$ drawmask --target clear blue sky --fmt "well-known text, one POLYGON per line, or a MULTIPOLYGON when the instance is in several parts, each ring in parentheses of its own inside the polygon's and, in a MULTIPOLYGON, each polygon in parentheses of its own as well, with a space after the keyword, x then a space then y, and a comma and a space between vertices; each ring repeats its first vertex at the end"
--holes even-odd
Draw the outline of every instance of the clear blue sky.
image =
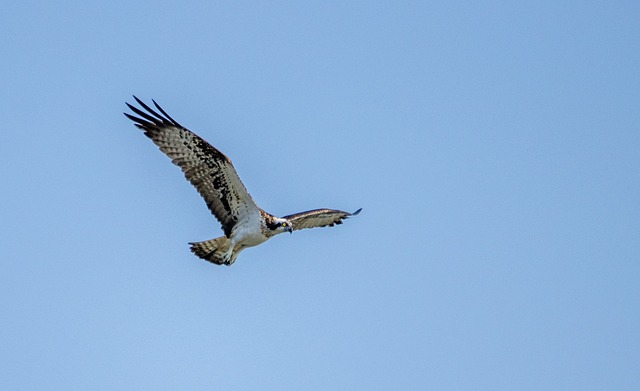
POLYGON ((0 16, 0 113, 2 117, 0 311, 0 390, 216 390, 545 390, 639 390, 640 384, 640 6, 637 1, 423 2, 134 2, 117 0, 66 5, 38 2, 7 2, 0 16), (363 206, 363 213, 337 228, 297 232, 245 251, 231 268, 214 266, 192 256, 186 243, 220 236, 219 225, 177 168, 121 114, 132 94, 159 102, 173 117, 228 154, 258 204, 276 216, 324 206, 352 211, 363 206))

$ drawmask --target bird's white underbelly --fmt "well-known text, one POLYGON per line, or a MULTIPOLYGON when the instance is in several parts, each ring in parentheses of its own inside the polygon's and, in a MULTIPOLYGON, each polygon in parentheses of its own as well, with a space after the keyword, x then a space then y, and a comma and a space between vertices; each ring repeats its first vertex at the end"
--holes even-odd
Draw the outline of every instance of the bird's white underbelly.
POLYGON ((236 244, 240 244, 245 247, 250 247, 258 245, 264 243, 268 239, 262 232, 261 227, 257 224, 246 224, 240 224, 234 227, 231 238, 236 244))

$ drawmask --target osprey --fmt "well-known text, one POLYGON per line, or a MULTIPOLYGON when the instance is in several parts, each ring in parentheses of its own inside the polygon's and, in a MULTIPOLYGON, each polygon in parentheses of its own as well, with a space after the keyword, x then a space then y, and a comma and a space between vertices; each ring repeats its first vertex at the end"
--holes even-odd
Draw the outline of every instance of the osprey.
POLYGON ((331 226, 342 224, 343 220, 360 212, 361 208, 353 213, 330 209, 317 209, 285 216, 281 218, 271 215, 257 206, 240 179, 230 159, 199 136, 182 126, 172 118, 154 101, 153 102, 160 114, 134 96, 135 100, 145 111, 126 103, 137 116, 124 113, 139 128, 171 159, 173 163, 181 168, 186 178, 197 190, 204 199, 209 209, 221 224, 224 236, 205 241, 189 243, 192 252, 197 256, 215 264, 229 266, 234 263, 240 252, 246 248, 256 246, 281 233, 308 228, 331 226))

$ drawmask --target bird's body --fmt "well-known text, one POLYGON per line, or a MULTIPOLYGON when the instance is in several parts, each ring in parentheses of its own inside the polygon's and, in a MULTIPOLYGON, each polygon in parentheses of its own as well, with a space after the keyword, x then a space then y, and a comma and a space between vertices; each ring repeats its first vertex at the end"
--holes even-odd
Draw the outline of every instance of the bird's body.
POLYGON ((199 257, 216 264, 232 265, 242 250, 261 244, 277 234, 307 228, 330 226, 342 224, 342 220, 359 213, 360 209, 353 213, 329 209, 318 209, 286 216, 279 218, 268 213, 257 206, 240 179, 229 158, 204 140, 175 121, 154 101, 154 105, 160 113, 155 111, 138 99, 134 97, 144 111, 127 103, 128 107, 139 117, 125 113, 173 162, 181 168, 185 176, 200 193, 212 213, 221 223, 225 235, 208 241, 190 243, 192 252, 199 257))

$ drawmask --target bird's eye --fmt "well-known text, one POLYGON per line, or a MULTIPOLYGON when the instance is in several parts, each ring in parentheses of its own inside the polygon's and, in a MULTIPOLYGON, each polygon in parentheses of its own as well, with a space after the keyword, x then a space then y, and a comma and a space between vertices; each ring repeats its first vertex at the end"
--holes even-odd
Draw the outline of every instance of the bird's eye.
POLYGON ((283 222, 282 225, 283 227, 287 227, 288 225, 288 223, 287 222, 283 222))

